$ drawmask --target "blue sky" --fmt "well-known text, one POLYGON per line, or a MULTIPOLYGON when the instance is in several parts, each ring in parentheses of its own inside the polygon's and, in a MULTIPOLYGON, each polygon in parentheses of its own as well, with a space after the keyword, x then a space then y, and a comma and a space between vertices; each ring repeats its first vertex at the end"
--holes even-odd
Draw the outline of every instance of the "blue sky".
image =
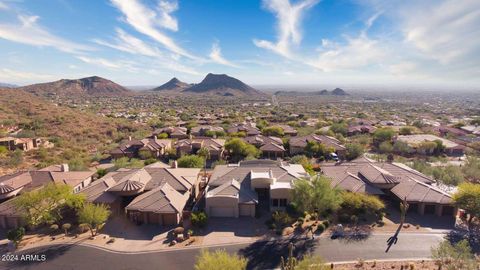
POLYGON ((476 0, 323 0, 108 0, 88 1, 66 0, 0 0, 0 82, 23 84, 96 75, 105 77, 125 85, 158 85, 174 76, 186 82, 199 82, 208 72, 229 74, 254 85, 334 84, 345 85, 387 84, 392 85, 444 85, 460 87, 480 86, 480 1, 476 0))

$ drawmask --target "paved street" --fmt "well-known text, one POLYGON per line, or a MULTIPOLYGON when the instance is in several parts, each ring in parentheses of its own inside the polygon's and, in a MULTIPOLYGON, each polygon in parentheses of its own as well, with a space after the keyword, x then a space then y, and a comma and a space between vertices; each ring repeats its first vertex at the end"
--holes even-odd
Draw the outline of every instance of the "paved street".
MULTIPOLYGON (((37 270, 74 269, 86 269, 91 270, 100 269, 104 270, 111 269, 192 269, 196 256, 200 249, 176 250, 138 254, 125 254, 108 252, 94 248, 82 246, 55 246, 47 249, 31 250, 24 254, 46 254, 46 262, 24 262, 8 263, 2 262, 0 265, 1 269, 33 269, 37 270)), ((389 253, 385 253, 386 242, 390 235, 372 235, 368 239, 359 241, 333 240, 326 238, 322 238, 313 242, 301 240, 295 242, 295 253, 300 254, 312 252, 321 256, 328 261, 351 261, 360 258, 367 259, 393 259, 426 258, 430 256, 430 248, 442 240, 442 236, 438 234, 402 234, 396 245, 392 247, 389 253)), ((237 252, 248 258, 249 262, 248 269, 269 269, 277 267, 281 256, 287 254, 288 241, 273 241, 218 247, 225 249, 229 252, 237 252)))

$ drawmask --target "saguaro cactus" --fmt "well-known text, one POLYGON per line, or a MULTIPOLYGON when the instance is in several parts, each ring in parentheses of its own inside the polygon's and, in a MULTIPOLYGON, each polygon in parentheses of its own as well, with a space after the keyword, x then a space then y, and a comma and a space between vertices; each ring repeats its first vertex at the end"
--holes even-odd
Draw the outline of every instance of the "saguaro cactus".
POLYGON ((285 261, 285 259, 282 255, 281 260, 281 269, 284 270, 294 270, 297 264, 297 260, 293 255, 293 245, 294 244, 290 243, 288 249, 289 247, 289 254, 287 259, 285 261))

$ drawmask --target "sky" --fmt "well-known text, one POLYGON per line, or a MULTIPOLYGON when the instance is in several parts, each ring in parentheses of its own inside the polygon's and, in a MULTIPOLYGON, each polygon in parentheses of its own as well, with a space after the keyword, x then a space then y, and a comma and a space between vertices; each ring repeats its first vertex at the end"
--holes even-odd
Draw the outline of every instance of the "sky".
POLYGON ((445 85, 455 87, 480 87, 480 0, 228 0, 97 0, 93 1, 63 0, 0 0, 0 82, 22 85, 68 78, 72 79, 95 75, 104 77, 124 85, 160 85, 174 76, 189 83, 198 82, 208 73, 225 73, 253 85, 319 85, 323 84, 352 85, 382 84, 389 85, 445 85))

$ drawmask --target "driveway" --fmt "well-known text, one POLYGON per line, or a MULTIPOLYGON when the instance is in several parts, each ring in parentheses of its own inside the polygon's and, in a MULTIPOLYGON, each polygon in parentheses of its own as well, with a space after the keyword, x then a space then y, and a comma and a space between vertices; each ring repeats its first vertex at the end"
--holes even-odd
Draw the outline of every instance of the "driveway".
POLYGON ((249 217, 241 217, 237 218, 209 218, 207 227, 198 233, 203 236, 203 245, 223 244, 227 244, 247 242, 251 242, 256 240, 263 236, 267 232, 267 228, 264 222, 264 219, 260 219, 249 217))
MULTIPOLYGON (((111 269, 137 269, 141 270, 156 269, 193 269, 195 258, 201 250, 196 248, 136 254, 114 253, 94 248, 75 245, 77 246, 56 246, 24 251, 24 254, 31 254, 46 255, 46 262, 0 262, 0 269, 28 269, 41 270, 86 269, 93 270, 100 269, 104 270, 111 269)), ((439 234, 400 234, 398 243, 391 248, 390 252, 385 253, 386 241, 390 234, 374 235, 363 241, 352 241, 332 240, 328 238, 321 238, 313 241, 307 240, 295 240, 295 254, 300 256, 310 252, 321 256, 328 262, 354 261, 359 258, 368 259, 422 259, 430 257, 430 249, 441 241, 443 236, 439 234)), ((281 256, 287 256, 289 240, 281 241, 266 241, 247 244, 228 245, 216 247, 211 249, 224 249, 228 252, 240 254, 248 259, 248 269, 271 269, 279 266, 281 256)))

